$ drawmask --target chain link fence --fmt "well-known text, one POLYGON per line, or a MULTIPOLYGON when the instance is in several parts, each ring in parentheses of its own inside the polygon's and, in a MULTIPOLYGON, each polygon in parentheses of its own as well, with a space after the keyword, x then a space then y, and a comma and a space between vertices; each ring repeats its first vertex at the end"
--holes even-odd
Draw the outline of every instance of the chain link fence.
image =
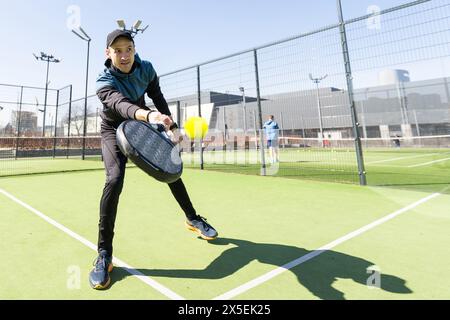
POLYGON ((33 87, 9 85, 0 84, 1 109, 0 136, 0 155, 3 159, 7 158, 68 157, 87 155, 101 155, 100 136, 99 102, 96 96, 88 97, 87 112, 87 135, 83 135, 85 114, 84 109, 84 99, 72 100, 72 85, 59 89, 49 89, 33 87), (87 142, 83 151, 83 141, 87 142))
POLYGON ((363 153, 358 153, 358 139, 365 153, 378 146, 394 147, 396 140, 401 139, 404 146, 438 148, 450 147, 447 137, 450 133, 448 77, 450 73, 450 30, 448 26, 450 18, 450 2, 446 0, 416 1, 397 7, 353 19, 281 41, 160 76, 161 85, 172 104, 171 110, 183 114, 178 120, 182 127, 187 115, 201 115, 208 120, 210 129, 204 141, 185 141, 181 149, 186 152, 185 162, 189 165, 222 170, 291 176, 319 177, 323 175, 341 182, 357 182, 364 173, 363 153), (273 155, 267 148, 265 133, 262 128, 269 115, 273 115, 279 126, 280 162, 273 163, 273 155), (436 139, 416 139, 435 135, 436 139), (352 106, 357 114, 352 116, 352 106))
MULTIPOLYGON (((309 178, 364 184, 364 155, 373 148, 396 147, 396 140, 402 140, 403 146, 437 148, 449 148, 450 122, 449 116, 450 98, 449 78, 450 74, 450 0, 420 0, 345 21, 303 34, 169 73, 160 76, 160 84, 174 118, 182 129, 188 117, 201 115, 210 124, 207 136, 198 142, 184 138, 179 145, 186 166, 228 171, 281 176, 303 176, 309 178), (279 125, 277 154, 267 148, 267 139, 263 125, 271 114, 279 125)), ((78 156, 100 154, 99 113, 102 107, 95 95, 87 97, 87 114, 84 110, 84 99, 72 99, 71 86, 58 90, 48 90, 48 103, 44 106, 43 88, 36 88, 0 85, 0 103, 2 107, 0 127, 2 157, 32 156, 24 151, 28 142, 40 149, 39 156, 78 156), (86 137, 82 134, 86 120, 86 137), (35 139, 33 143, 27 141, 25 137, 35 139)), ((152 101, 147 98, 147 105, 152 106, 152 101)))

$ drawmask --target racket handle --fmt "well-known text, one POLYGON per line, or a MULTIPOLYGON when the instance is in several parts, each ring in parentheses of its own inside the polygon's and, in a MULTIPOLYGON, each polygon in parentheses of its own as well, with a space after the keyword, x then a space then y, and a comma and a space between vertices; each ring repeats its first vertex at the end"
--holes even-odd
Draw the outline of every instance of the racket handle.
POLYGON ((161 133, 166 139, 171 140, 167 133, 164 131, 161 132, 161 133))
POLYGON ((173 142, 173 140, 171 136, 173 136, 173 134, 167 134, 169 133, 165 130, 166 128, 163 124, 157 123, 159 124, 153 123, 151 123, 152 127, 162 134, 168 140, 173 142))
POLYGON ((153 128, 159 132, 165 132, 165 126, 163 124, 157 123, 150 123, 153 128))

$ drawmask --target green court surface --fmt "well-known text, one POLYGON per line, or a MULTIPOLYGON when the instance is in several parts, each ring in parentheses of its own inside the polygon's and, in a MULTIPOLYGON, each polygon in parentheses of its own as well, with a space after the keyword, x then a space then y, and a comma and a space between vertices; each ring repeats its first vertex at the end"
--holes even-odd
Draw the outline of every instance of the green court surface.
MULTIPOLYGON (((422 188, 429 190, 437 190, 443 185, 450 184, 450 149, 446 148, 435 149, 419 148, 370 148, 364 150, 364 158, 366 175, 368 184, 372 186, 393 186, 411 189, 422 188)), ((269 153, 265 152, 265 175, 273 177, 282 177, 296 179, 344 183, 359 184, 358 168, 354 150, 342 148, 288 148, 280 150, 280 163, 273 165, 270 161, 269 153)), ((99 157, 87 157, 84 162, 77 158, 66 158, 6 159, 0 160, 0 177, 57 172, 67 172, 97 170, 103 170, 103 165, 99 157)), ((204 166, 206 170, 244 174, 257 175, 261 174, 260 152, 255 150, 229 151, 207 151, 203 153, 204 166)), ((190 153, 183 152, 182 156, 185 168, 200 168, 200 156, 198 152, 190 153)), ((131 163, 127 163, 130 167, 135 166, 131 163)))
MULTIPOLYGON (((391 186, 412 189, 424 189, 429 191, 438 190, 443 186, 450 184, 450 149, 446 148, 435 149, 417 148, 377 148, 364 149, 364 158, 367 183, 372 186, 391 186)), ((265 154, 266 162, 266 175, 296 179, 345 183, 359 184, 358 170, 355 150, 339 148, 333 149, 301 148, 293 149, 280 149, 280 163, 272 165, 268 153, 265 154)), ((222 152, 205 152, 204 157, 205 169, 226 172, 259 175, 261 171, 261 165, 258 161, 259 152, 254 151, 222 152)), ((183 160, 186 167, 200 168, 200 158, 198 154, 183 154, 183 160)))
MULTIPOLYGON (((371 175, 379 174, 379 184, 363 187, 357 185, 190 169, 184 169, 183 178, 196 208, 219 232, 219 239, 205 242, 184 227, 184 216, 167 187, 134 168, 127 170, 116 223, 114 246, 114 256, 128 265, 128 269, 117 265, 111 274, 113 283, 107 291, 96 291, 90 288, 87 278, 96 254, 91 244, 96 244, 99 202, 104 182, 104 171, 100 170, 2 177, 0 183, 1 252, 0 299, 250 299, 449 299, 450 227, 449 162, 444 159, 449 155, 427 153, 424 158, 405 153, 384 155, 382 150, 366 157, 369 182, 371 175), (397 183, 385 179, 397 176, 397 183), (415 171, 419 180, 410 177, 415 171), (140 273, 140 278, 129 273, 140 273)), ((100 163, 92 160, 90 170, 100 163)), ((44 160, 53 163, 66 160, 44 160)), ((88 161, 76 166, 89 166, 88 161)))

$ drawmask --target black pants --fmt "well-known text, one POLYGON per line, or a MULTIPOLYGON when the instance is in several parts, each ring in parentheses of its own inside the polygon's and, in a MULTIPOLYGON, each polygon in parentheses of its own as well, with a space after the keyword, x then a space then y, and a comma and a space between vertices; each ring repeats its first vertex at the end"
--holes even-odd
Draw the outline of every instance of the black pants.
MULTIPOLYGON (((101 128, 102 144, 102 152, 106 175, 106 181, 100 203, 100 213, 98 243, 98 250, 105 250, 112 255, 113 249, 112 245, 114 233, 114 228, 119 198, 122 191, 125 174, 125 170, 127 159, 122 153, 119 148, 116 141, 116 129, 112 126, 102 122, 101 128)), ((181 178, 175 182, 168 185, 172 193, 188 219, 196 218, 196 212, 191 202, 181 178)))

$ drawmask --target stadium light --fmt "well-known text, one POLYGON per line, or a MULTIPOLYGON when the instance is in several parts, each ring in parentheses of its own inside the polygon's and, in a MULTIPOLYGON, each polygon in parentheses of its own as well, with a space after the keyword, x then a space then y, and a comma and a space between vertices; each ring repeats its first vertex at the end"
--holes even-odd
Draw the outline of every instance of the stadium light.
POLYGON ((242 95, 242 103, 243 111, 244 129, 244 134, 247 130, 246 107, 246 101, 245 92, 245 88, 241 86, 239 89, 241 91, 242 95))
POLYGON ((83 135, 82 156, 82 160, 86 159, 85 158, 86 139, 87 131, 87 93, 88 87, 89 65, 89 61, 90 45, 91 39, 80 25, 77 30, 72 29, 71 31, 76 35, 83 40, 87 42, 87 55, 86 70, 85 91, 84 112, 83 131, 83 135))
POLYGON ((61 62, 61 60, 56 58, 52 55, 49 55, 43 52, 40 52, 40 57, 33 53, 33 56, 39 61, 46 61, 47 63, 46 81, 45 88, 45 97, 43 115, 43 138, 45 135, 45 120, 46 114, 47 98, 48 86, 49 82, 48 80, 49 70, 49 66, 50 62, 57 63, 61 62))
POLYGON ((322 145, 322 147, 324 147, 324 143, 323 126, 322 117, 321 106, 319 90, 319 83, 326 78, 327 78, 328 75, 327 74, 322 77, 316 78, 313 77, 312 74, 309 74, 309 78, 316 84, 316 89, 317 105, 319 117, 319 118, 320 140, 322 145))
POLYGON ((141 20, 137 20, 133 26, 133 28, 137 30, 141 24, 143 22, 141 20))
POLYGON ((142 22, 141 20, 137 20, 131 28, 132 29, 127 29, 124 20, 121 19, 116 21, 120 29, 130 32, 133 38, 138 32, 142 33, 147 29, 149 25, 143 28, 140 28, 142 22))
POLYGON ((124 30, 126 29, 126 26, 124 20, 117 20, 117 22, 118 26, 124 30))

